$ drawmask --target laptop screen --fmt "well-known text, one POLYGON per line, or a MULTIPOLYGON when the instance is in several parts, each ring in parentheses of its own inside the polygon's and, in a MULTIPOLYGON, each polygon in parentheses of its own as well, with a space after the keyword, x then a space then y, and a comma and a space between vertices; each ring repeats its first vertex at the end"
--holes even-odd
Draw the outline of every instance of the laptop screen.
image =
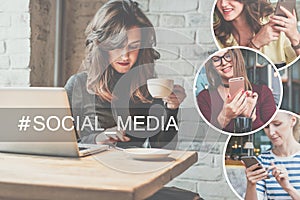
POLYGON ((0 151, 20 153, 30 153, 48 155, 70 156, 74 156, 78 155, 78 151, 76 134, 69 104, 67 94, 64 88, 47 88, 43 87, 39 88, 27 87, 29 88, 0 88, 0 107, 1 111, 0 118, 0 122, 2 129, 0 136, 0 151))

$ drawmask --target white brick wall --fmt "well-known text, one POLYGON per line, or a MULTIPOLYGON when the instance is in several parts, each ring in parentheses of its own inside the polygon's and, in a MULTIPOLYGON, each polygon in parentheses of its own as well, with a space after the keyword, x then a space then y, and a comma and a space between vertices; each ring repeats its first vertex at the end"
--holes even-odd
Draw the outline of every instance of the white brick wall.
POLYGON ((30 56, 30 27, 29 0, 0 0, 0 86, 29 86, 30 74, 29 64, 30 56))
POLYGON ((6 14, 1 13, 0 16, 0 27, 7 27, 11 26, 11 16, 6 14))
POLYGON ((152 12, 168 12, 172 13, 177 12, 183 12, 196 11, 198 7, 198 2, 199 0, 158 0, 148 0, 150 1, 149 6, 149 10, 152 12))
POLYGON ((28 12, 29 10, 29 0, 0 0, 0 12, 11 13, 17 13, 28 12))
POLYGON ((163 27, 184 27, 185 25, 185 17, 182 15, 163 15, 161 16, 160 25, 163 27))
POLYGON ((5 52, 5 42, 4 41, 0 41, 0 54, 4 54, 5 52))

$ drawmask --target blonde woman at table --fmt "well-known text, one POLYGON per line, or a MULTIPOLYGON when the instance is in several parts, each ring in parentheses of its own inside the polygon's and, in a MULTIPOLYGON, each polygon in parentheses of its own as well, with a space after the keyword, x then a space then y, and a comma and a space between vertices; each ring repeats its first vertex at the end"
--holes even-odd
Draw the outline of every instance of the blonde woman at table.
POLYGON ((86 51, 85 58, 81 67, 84 70, 72 76, 65 85, 72 108, 73 116, 79 117, 80 137, 81 141, 85 143, 108 142, 118 142, 118 146, 125 147, 129 146, 142 147, 145 143, 145 138, 150 138, 146 140, 147 146, 156 147, 163 147, 174 139, 176 143, 177 131, 175 127, 171 127, 167 130, 160 127, 167 127, 163 124, 153 132, 141 131, 140 124, 147 123, 146 118, 150 115, 149 112, 154 110, 156 117, 160 117, 166 113, 164 123, 167 123, 170 118, 177 122, 177 114, 179 106, 186 96, 184 88, 178 85, 175 85, 172 93, 167 97, 163 99, 154 99, 149 93, 146 84, 147 79, 154 78, 154 61, 159 58, 159 53, 152 48, 155 44, 155 32, 153 26, 149 20, 140 9, 137 3, 130 0, 114 0, 106 3, 100 8, 86 29, 86 51), (108 138, 102 132, 116 126, 119 130, 124 127, 129 117, 129 120, 136 116, 140 116, 138 123, 140 129, 118 139, 108 138), (90 119, 90 123, 86 123, 86 118, 90 119), (98 132, 94 126, 99 126, 98 132), (118 122, 120 116, 123 121, 118 122))
POLYGON ((266 85, 259 85, 250 83, 248 79, 244 59, 240 49, 236 48, 232 49, 221 50, 214 54, 209 61, 205 63, 206 74, 209 84, 209 88, 203 90, 198 94, 197 101, 199 108, 206 120, 216 127, 225 131, 230 132, 234 132, 234 118, 239 116, 250 117, 252 118, 252 129, 257 129, 262 126, 272 117, 276 110, 276 106, 272 92, 266 85), (245 91, 241 91, 235 96, 230 96, 229 91, 229 79, 236 77, 243 77, 245 81, 245 91))
POLYGON ((297 20, 295 10, 292 13, 283 7, 280 7, 287 17, 277 16, 273 15, 273 9, 272 5, 264 0, 218 0, 214 11, 215 17, 215 21, 213 25, 216 38, 218 43, 221 48, 233 46, 247 46, 259 50, 271 59, 275 63, 289 63, 295 60, 300 53, 300 39, 297 27, 297 20))
POLYGON ((247 186, 245 199, 248 200, 265 199, 263 198, 279 200, 278 199, 290 200, 288 199, 299 200, 300 198, 300 150, 299 137, 300 133, 299 124, 299 117, 292 113, 285 111, 279 111, 275 117, 271 122, 264 130, 271 142, 273 147, 269 151, 258 156, 260 163, 247 168, 245 171, 247 179, 247 186))

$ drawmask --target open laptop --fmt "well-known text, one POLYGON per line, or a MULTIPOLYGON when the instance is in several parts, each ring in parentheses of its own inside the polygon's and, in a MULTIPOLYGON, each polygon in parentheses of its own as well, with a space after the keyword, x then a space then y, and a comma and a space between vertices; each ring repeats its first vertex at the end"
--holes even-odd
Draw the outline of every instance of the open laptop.
POLYGON ((104 151, 108 149, 108 145, 86 144, 77 143, 76 133, 76 129, 72 120, 71 111, 68 99, 67 94, 64 88, 28 87, 26 88, 0 88, 0 152, 6 152, 43 155, 57 156, 80 157, 104 151))

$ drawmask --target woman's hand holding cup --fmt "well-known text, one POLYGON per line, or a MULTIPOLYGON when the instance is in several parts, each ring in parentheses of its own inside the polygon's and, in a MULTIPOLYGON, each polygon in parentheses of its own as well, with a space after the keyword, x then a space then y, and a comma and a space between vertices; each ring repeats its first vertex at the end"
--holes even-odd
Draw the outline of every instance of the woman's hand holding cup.
POLYGON ((147 84, 148 90, 152 96, 152 97, 157 98, 162 98, 162 99, 166 104, 167 108, 171 109, 175 109, 179 108, 179 106, 183 101, 186 97, 185 89, 182 86, 178 85, 174 85, 174 80, 168 79, 162 79, 156 78, 158 79, 151 79, 147 80, 147 84))
POLYGON ((161 78, 155 78, 151 79, 148 79, 147 82, 147 87, 149 92, 153 98, 164 98, 170 95, 172 92, 174 88, 174 80, 161 78))
POLYGON ((163 101, 167 103, 166 104, 167 108, 171 109, 175 109, 179 108, 179 106, 183 101, 186 97, 185 89, 182 86, 178 85, 174 85, 174 87, 172 93, 168 96, 164 98, 163 97, 163 101))

